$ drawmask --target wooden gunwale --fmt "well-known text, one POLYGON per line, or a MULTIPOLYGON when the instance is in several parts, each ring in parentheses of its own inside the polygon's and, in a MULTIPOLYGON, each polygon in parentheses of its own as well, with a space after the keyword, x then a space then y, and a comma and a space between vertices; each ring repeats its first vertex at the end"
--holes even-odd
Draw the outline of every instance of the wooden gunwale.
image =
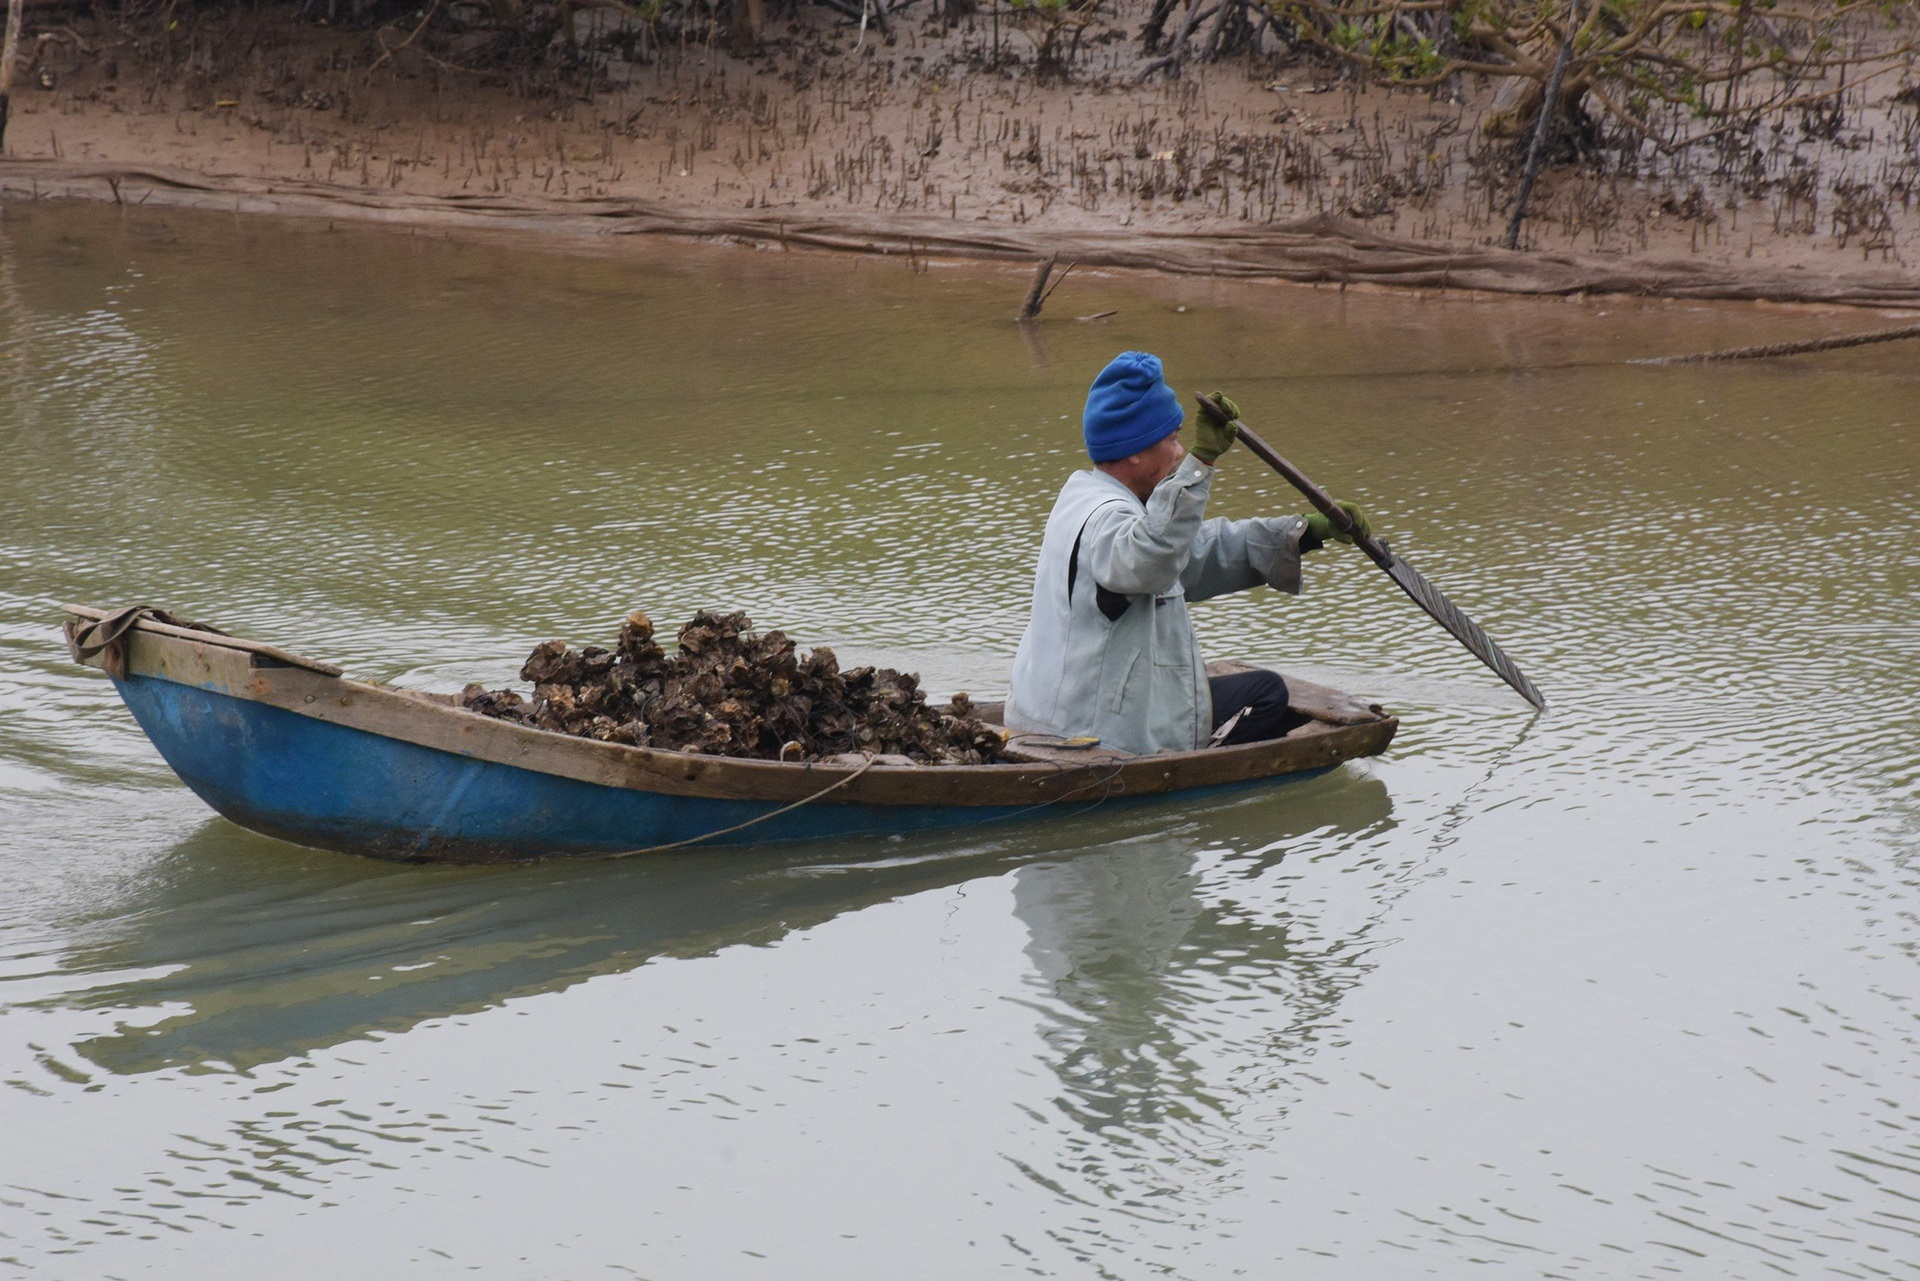
MULTIPOLYGON (((595 741, 505 722, 422 696, 328 674, 317 664, 276 648, 142 621, 127 634, 129 674, 170 680, 416 745, 583 782, 666 795, 786 803, 807 798, 860 769, 859 763, 763 761, 709 756, 595 741)), ((1384 750, 1399 722, 1383 713, 1375 719, 1341 724, 1319 719, 1282 739, 1234 747, 1140 756, 1098 751, 1072 754, 1076 763, 1054 760, 957 766, 875 764, 824 803, 912 806, 998 807, 1159 794, 1320 769, 1384 750)), ((69 607, 79 617, 94 617, 99 611, 69 607)))
MULTIPOLYGON (((342 669, 336 665, 313 659, 270 645, 224 634, 177 627, 142 617, 136 624, 137 629, 160 635, 189 639, 247 653, 258 654, 285 664, 330 676, 342 676, 342 669)), ((71 604, 61 606, 62 612, 89 621, 97 621, 108 616, 111 611, 71 604)))

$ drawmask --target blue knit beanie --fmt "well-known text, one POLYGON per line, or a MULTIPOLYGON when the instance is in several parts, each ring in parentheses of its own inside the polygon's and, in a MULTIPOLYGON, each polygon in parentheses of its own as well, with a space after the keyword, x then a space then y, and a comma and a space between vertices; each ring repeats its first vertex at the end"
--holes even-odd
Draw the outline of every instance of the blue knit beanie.
POLYGON ((1083 432, 1088 454, 1097 463, 1124 458, 1152 446, 1179 429, 1185 416, 1175 393, 1165 384, 1161 359, 1151 354, 1129 350, 1115 357, 1092 382, 1083 417, 1083 432))

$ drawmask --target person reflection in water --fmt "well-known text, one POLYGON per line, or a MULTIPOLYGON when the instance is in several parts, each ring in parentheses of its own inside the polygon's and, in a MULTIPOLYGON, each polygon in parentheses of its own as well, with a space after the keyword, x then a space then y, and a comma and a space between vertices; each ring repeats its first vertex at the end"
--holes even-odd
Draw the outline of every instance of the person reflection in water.
MULTIPOLYGON (((1237 423, 1199 414, 1190 453, 1178 438, 1185 414, 1155 355, 1123 351, 1093 379, 1083 415, 1083 438, 1093 466, 1068 478, 1047 522, 1037 567, 1030 618, 1013 663, 1005 720, 1015 732, 1097 738, 1107 747, 1142 754, 1264 740, 1284 733, 1288 706, 1286 683, 1276 673, 1258 670, 1207 678, 1187 603, 1265 584, 1293 595, 1301 591, 1300 556, 1332 540, 1352 542, 1322 514, 1230 520, 1204 517, 1215 466, 1237 437, 1237 423)), ((1356 504, 1341 502, 1361 534, 1372 532, 1356 504)), ((1237 405, 1215 393, 1237 421, 1237 405)))

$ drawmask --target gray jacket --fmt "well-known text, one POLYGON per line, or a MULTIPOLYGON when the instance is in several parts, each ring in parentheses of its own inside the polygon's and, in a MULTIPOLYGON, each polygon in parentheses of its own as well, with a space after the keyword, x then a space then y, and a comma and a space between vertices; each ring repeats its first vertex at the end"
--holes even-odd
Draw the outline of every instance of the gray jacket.
POLYGON ((1139 753, 1202 748, 1211 735, 1211 702, 1202 660, 1186 604, 1265 583, 1291 594, 1299 593, 1301 518, 1203 519, 1214 469, 1189 456, 1143 503, 1119 481, 1099 470, 1077 471, 1065 484, 1048 521, 1036 573, 1031 615, 1013 665, 1005 723, 1016 732, 1097 737, 1107 746, 1139 753))

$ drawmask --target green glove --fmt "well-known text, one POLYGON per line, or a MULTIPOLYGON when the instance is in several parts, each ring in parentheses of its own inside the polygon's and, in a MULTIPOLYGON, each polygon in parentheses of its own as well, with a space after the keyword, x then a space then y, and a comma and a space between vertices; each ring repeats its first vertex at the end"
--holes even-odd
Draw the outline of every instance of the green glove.
POLYGON ((1212 412, 1203 410, 1195 423, 1195 443, 1192 453, 1203 462, 1212 464, 1232 446, 1238 434, 1237 420, 1241 414, 1237 404, 1220 392, 1214 392, 1211 397, 1223 405, 1229 416, 1226 422, 1219 421, 1212 412))
POLYGON ((1337 530, 1330 519, 1317 511, 1306 516, 1306 532, 1324 543, 1334 541, 1350 544, 1354 541, 1353 535, 1369 536, 1373 533, 1368 518, 1357 504, 1348 500, 1338 500, 1337 504, 1353 521, 1353 532, 1348 533, 1337 530))

